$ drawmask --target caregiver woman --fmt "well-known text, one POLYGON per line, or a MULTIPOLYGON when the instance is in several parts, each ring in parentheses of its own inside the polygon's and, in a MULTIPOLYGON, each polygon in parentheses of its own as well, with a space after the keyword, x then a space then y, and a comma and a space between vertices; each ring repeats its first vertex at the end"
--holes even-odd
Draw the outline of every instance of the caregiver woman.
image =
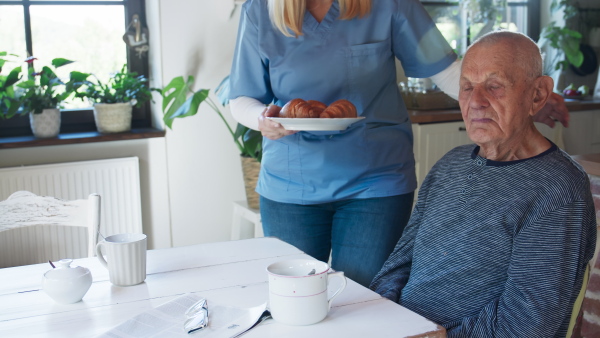
MULTIPOLYGON (((319 260, 327 262, 331 251, 332 267, 367 287, 394 248, 410 216, 416 182, 411 123, 396 84, 395 57, 399 59, 407 76, 418 78, 431 77, 438 86, 451 95, 457 96, 460 67, 457 57, 418 0, 247 0, 243 6, 230 80, 230 106, 235 119, 248 127, 261 131, 264 136, 261 169, 256 191, 260 194, 260 209, 265 235, 278 237, 319 260), (309 131, 291 132, 264 117, 276 116, 283 105, 294 98, 317 100, 328 105, 339 99, 347 99, 355 105, 359 115, 366 118, 342 131, 313 132, 309 131)), ((555 107, 546 110, 544 118, 555 118, 566 124, 568 113, 562 101, 555 101, 555 107)))

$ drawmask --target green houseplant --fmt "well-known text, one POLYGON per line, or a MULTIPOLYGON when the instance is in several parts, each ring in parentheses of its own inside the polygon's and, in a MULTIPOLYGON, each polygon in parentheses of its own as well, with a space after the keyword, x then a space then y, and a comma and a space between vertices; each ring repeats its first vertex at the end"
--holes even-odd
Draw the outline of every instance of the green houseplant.
MULTIPOLYGON (((51 59, 51 66, 43 66, 39 72, 35 70, 34 65, 35 57, 29 57, 24 61, 27 65, 27 77, 22 78, 22 67, 16 67, 5 77, 3 76, 1 81, 0 97, 2 97, 2 114, 4 118, 10 118, 18 114, 29 114, 30 122, 34 136, 44 138, 57 136, 60 131, 60 114, 61 104, 69 98, 83 83, 87 74, 75 71, 69 72, 69 80, 65 82, 57 76, 55 70, 66 65, 73 63, 73 61, 62 58, 51 59)), ((2 65, 6 64, 8 53, 2 52, 2 65)))
POLYGON ((21 105, 20 101, 17 97, 15 91, 15 84, 21 79, 21 67, 19 66, 13 68, 9 71, 5 71, 7 62, 10 62, 9 56, 15 57, 17 56, 4 51, 0 51, 0 120, 11 118, 17 114, 21 105))
POLYGON ((146 77, 127 70, 127 65, 123 65, 120 71, 113 74, 106 82, 102 82, 98 77, 92 74, 91 76, 95 78, 93 81, 86 80, 84 90, 76 93, 75 96, 82 99, 89 99, 93 104, 95 121, 98 131, 102 133, 114 133, 127 131, 131 129, 132 111, 133 106, 139 107, 145 103, 152 100, 152 91, 160 91, 148 86, 148 81, 146 77))
MULTIPOLYGON (((20 98, 24 114, 28 113, 41 114, 44 109, 55 109, 60 108, 62 103, 82 86, 88 75, 77 71, 73 71, 69 73, 70 79, 66 83, 56 75, 55 70, 48 66, 43 66, 39 72, 35 71, 33 63, 38 58, 32 57, 28 57, 25 61, 28 65, 28 75, 26 80, 17 83, 17 87, 22 88, 24 91, 20 98)), ((56 58, 51 60, 51 65, 56 69, 74 62, 63 58, 56 58)))
MULTIPOLYGON (((225 119, 219 107, 209 96, 209 89, 192 90, 192 86, 194 82, 194 77, 189 75, 186 81, 182 75, 173 79, 160 91, 163 98, 162 109, 164 113, 163 120, 168 128, 172 129, 172 125, 175 119, 196 115, 201 104, 206 103, 221 119, 224 123, 234 142, 238 148, 242 157, 247 157, 255 159, 260 163, 262 156, 262 136, 260 132, 250 129, 238 123, 234 132, 233 129, 225 119)), ((229 79, 227 76, 217 88, 215 91, 222 106, 228 105, 229 79)))
MULTIPOLYGON (((584 59, 583 53, 581 52, 580 47, 582 36, 579 32, 567 28, 568 20, 574 17, 577 13, 577 8, 573 5, 571 0, 553 0, 550 8, 552 15, 561 9, 564 14, 564 25, 560 25, 555 21, 550 22, 547 26, 543 28, 540 41, 537 43, 541 47, 548 45, 557 51, 552 61, 545 63, 549 67, 554 66, 554 70, 566 70, 571 64, 575 67, 580 67, 584 59)), ((545 73, 550 73, 551 68, 545 68, 545 73)))
MULTIPOLYGON (((162 108, 164 113, 163 119, 167 127, 171 129, 175 118, 182 118, 195 115, 202 103, 206 103, 221 119, 224 123, 234 142, 239 149, 242 165, 242 169, 248 206, 254 209, 259 209, 259 196, 254 190, 256 186, 260 169, 260 162, 262 158, 262 134, 258 131, 246 127, 238 123, 235 130, 234 130, 225 119, 218 105, 210 98, 208 89, 192 90, 192 86, 194 82, 194 76, 188 76, 187 80, 182 77, 177 77, 170 81, 168 85, 162 89, 161 93, 163 98, 162 108)), ((215 91, 222 106, 226 106, 229 102, 229 77, 226 77, 216 89, 215 91)))

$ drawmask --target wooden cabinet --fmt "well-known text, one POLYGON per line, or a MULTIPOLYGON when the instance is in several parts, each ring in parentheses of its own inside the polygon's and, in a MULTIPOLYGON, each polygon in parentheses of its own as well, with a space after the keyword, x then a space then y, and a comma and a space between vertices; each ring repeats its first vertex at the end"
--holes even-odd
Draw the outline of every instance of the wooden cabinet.
POLYGON ((418 186, 419 187, 432 166, 445 154, 452 149, 461 145, 472 143, 467 135, 464 122, 459 122, 436 123, 428 124, 413 124, 414 144, 414 148, 416 167, 416 171, 418 186))
POLYGON ((559 148, 564 149, 564 128, 561 123, 556 123, 554 129, 545 124, 536 122, 535 125, 538 130, 543 135, 550 140, 556 144, 559 148))

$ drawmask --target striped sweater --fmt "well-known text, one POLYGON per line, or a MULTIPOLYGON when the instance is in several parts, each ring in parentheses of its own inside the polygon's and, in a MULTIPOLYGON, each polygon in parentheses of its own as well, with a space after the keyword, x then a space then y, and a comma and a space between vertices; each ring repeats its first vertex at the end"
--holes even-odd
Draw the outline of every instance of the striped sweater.
POLYGON ((373 290, 445 327, 450 337, 565 337, 572 307, 581 286, 586 265, 593 255, 596 236, 596 219, 587 175, 568 155, 554 145, 543 153, 530 159, 506 162, 497 162, 478 156, 479 147, 468 145, 455 148, 438 161, 424 181, 409 223, 395 249, 371 284, 373 290))

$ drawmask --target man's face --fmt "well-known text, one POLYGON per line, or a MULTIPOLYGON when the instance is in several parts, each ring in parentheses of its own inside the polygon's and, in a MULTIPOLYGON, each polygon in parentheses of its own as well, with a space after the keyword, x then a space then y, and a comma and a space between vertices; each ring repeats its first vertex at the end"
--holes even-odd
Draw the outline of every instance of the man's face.
POLYGON ((459 103, 468 134, 471 140, 483 148, 487 146, 494 147, 508 145, 518 139, 518 135, 528 126, 529 115, 531 114, 534 91, 532 81, 527 79, 525 72, 519 65, 518 61, 512 51, 515 47, 502 42, 494 45, 477 45, 472 47, 465 56, 462 65, 462 70, 460 82, 459 103))

